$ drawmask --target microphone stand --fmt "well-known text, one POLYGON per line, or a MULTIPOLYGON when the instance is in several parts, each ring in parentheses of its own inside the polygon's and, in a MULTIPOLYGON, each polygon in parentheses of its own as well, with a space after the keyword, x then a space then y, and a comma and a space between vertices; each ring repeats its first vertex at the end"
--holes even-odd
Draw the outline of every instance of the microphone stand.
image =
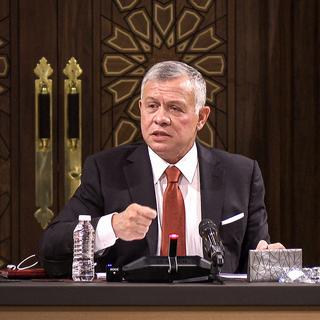
MULTIPOLYGON (((208 282, 220 284, 225 284, 219 275, 222 267, 224 263, 224 251, 223 246, 221 242, 217 243, 211 243, 211 245, 208 253, 211 260, 210 272, 208 276, 197 277, 180 280, 173 281, 173 283, 191 283, 208 282)), ((172 275, 178 272, 177 253, 177 244, 178 236, 174 234, 169 236, 169 245, 168 260, 169 266, 168 273, 172 278, 172 275)))
POLYGON ((210 273, 208 277, 209 282, 216 282, 220 284, 222 284, 224 283, 220 276, 219 275, 222 267, 224 263, 224 257, 223 253, 219 250, 215 250, 214 254, 212 254, 211 259, 211 266, 210 273))
POLYGON ((210 283, 223 285, 225 283, 222 279, 219 274, 224 263, 224 254, 220 249, 220 248, 215 247, 215 251, 214 249, 213 252, 210 256, 211 261, 211 265, 210 272, 208 276, 197 277, 184 279, 182 280, 176 280, 172 282, 174 283, 199 283, 210 282, 210 283))

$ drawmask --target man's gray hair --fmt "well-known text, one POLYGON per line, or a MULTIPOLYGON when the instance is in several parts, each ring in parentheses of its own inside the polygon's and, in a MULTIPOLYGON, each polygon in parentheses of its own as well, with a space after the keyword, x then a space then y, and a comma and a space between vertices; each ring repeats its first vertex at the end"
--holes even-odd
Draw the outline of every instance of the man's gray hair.
POLYGON ((192 67, 184 63, 177 61, 163 61, 152 66, 145 75, 142 81, 141 88, 141 99, 142 97, 143 91, 147 81, 152 80, 164 81, 183 76, 187 76, 191 83, 193 89, 195 100, 195 111, 198 115, 200 109, 205 106, 206 100, 206 83, 201 73, 192 67))

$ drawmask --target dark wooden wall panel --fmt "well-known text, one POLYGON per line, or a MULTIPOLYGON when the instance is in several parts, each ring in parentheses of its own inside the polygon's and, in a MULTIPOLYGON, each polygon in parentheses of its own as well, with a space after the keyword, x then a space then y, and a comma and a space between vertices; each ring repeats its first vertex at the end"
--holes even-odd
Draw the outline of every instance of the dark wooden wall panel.
POLYGON ((293 114, 293 175, 294 179, 293 184, 293 202, 294 206, 293 217, 293 224, 295 228, 294 244, 298 246, 304 246, 304 255, 309 263, 320 263, 320 253, 319 246, 314 246, 315 237, 318 244, 320 226, 319 213, 316 209, 316 204, 319 200, 319 176, 316 171, 320 164, 316 162, 317 156, 317 147, 320 143, 319 124, 319 96, 318 85, 315 80, 319 79, 318 67, 320 62, 319 55, 319 47, 316 47, 319 34, 319 21, 320 17, 318 13, 319 1, 308 1, 308 5, 303 1, 298 1, 294 2, 293 11, 293 32, 294 36, 293 57, 293 98, 292 102, 293 114))
POLYGON ((11 120, 13 116, 12 106, 10 99, 10 95, 12 84, 12 80, 10 72, 11 65, 10 62, 10 52, 11 46, 10 27, 11 22, 10 11, 10 5, 9 1, 2 1, 0 4, 0 267, 11 259, 12 247, 11 239, 12 235, 12 228, 13 222, 11 217, 12 203, 12 184, 11 173, 13 162, 12 154, 11 131, 11 120))
POLYGON ((261 1, 247 0, 236 2, 236 128, 237 138, 236 147, 238 152, 258 159, 264 176, 266 187, 266 201, 269 213, 270 232, 274 241, 281 241, 288 247, 302 247, 304 254, 304 265, 320 265, 319 212, 319 147, 320 143, 319 122, 319 2, 315 0, 305 1, 285 1, 273 0, 261 1))
POLYGON ((265 168, 266 182, 268 187, 267 194, 267 199, 268 209, 270 214, 271 230, 274 240, 281 239, 284 243, 288 243, 289 235, 287 229, 282 227, 288 223, 287 216, 282 214, 284 205, 290 210, 291 199, 286 189, 290 183, 284 181, 291 178, 291 172, 286 170, 290 169, 291 162, 289 157, 291 140, 286 138, 291 135, 290 109, 291 101, 291 68, 292 60, 290 46, 291 48, 291 14, 289 1, 269 1, 266 10, 266 29, 267 35, 264 39, 266 45, 263 53, 266 57, 266 73, 261 88, 264 92, 263 101, 262 101, 264 113, 263 117, 264 125, 263 141, 266 145, 266 149, 264 150, 266 162, 263 164, 265 168))
MULTIPOLYGON (((51 77, 53 81, 53 103, 55 106, 57 99, 57 92, 56 88, 57 80, 57 71, 56 67, 57 63, 57 9, 55 0, 41 1, 34 1, 32 6, 29 0, 20 0, 18 9, 19 11, 18 39, 19 45, 18 51, 19 59, 18 69, 19 79, 19 118, 20 134, 19 138, 20 148, 20 157, 19 162, 14 165, 19 167, 20 180, 19 191, 19 199, 20 207, 19 218, 20 230, 19 237, 20 257, 25 257, 35 252, 38 246, 38 238, 42 230, 34 217, 35 207, 35 163, 34 150, 35 140, 34 127, 35 123, 34 102, 34 81, 36 77, 33 71, 40 59, 45 56, 54 71, 51 77)), ((57 180, 54 178, 54 203, 57 204, 57 180)), ((55 124, 57 117, 57 110, 53 107, 53 120, 55 124)), ((57 136, 56 128, 53 126, 53 139, 56 140, 57 136)), ((54 144, 53 154, 56 155, 57 151, 56 145, 54 144)), ((56 211, 56 204, 52 210, 56 211)))
POLYGON ((94 107, 93 100, 93 88, 95 84, 93 80, 93 65, 94 63, 99 65, 99 61, 93 61, 93 49, 94 45, 93 38, 93 14, 92 1, 64 0, 57 1, 58 43, 57 41, 58 58, 57 67, 58 77, 57 81, 58 85, 58 96, 57 111, 59 115, 57 121, 57 126, 59 131, 57 136, 58 140, 58 156, 56 161, 59 165, 58 179, 59 181, 59 194, 58 207, 61 209, 65 202, 63 184, 64 186, 64 143, 63 139, 64 135, 64 81, 65 77, 62 72, 71 57, 75 57, 83 72, 79 78, 82 82, 82 155, 83 160, 93 152, 93 111, 94 107))

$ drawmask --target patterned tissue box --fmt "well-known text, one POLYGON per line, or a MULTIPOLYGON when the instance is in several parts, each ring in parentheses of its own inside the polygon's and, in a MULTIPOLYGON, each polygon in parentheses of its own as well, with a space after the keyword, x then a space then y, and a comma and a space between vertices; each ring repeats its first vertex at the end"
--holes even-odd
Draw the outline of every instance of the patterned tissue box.
POLYGON ((302 268, 302 249, 280 249, 278 250, 266 250, 268 251, 250 250, 249 253, 249 257, 248 278, 250 282, 267 281, 278 281, 278 280, 282 273, 290 268, 302 268))

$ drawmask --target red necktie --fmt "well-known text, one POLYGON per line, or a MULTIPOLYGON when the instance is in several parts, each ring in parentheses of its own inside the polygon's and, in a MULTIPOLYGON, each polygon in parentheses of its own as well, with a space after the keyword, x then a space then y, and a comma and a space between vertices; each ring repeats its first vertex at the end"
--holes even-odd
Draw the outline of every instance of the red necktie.
POLYGON ((167 186, 163 198, 163 205, 162 228, 162 236, 161 251, 161 255, 168 255, 169 237, 170 234, 177 234, 179 237, 178 241, 177 254, 179 256, 186 256, 185 225, 185 209, 183 197, 178 185, 179 178, 181 174, 180 170, 173 166, 167 168, 165 172, 167 179, 167 186))

